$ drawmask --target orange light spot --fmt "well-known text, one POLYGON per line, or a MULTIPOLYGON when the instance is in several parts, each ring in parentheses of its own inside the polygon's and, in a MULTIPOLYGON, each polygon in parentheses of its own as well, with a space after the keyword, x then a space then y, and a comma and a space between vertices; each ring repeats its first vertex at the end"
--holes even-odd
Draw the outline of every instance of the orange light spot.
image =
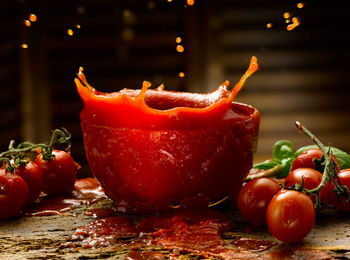
POLYGON ((21 48, 26 49, 28 48, 28 44, 23 43, 22 45, 21 43, 21 48))
POLYGON ((172 0, 167 0, 168 2, 172 2, 172 0))
POLYGON ((195 2, 194 0, 187 0, 187 5, 189 6, 193 6, 195 2))
POLYGON ((290 19, 286 19, 285 22, 286 23, 290 23, 292 21, 290 19))
POLYGON ((285 12, 283 15, 284 18, 287 19, 291 17, 289 16, 291 16, 289 12, 285 12))
POLYGON ((184 52, 184 47, 181 45, 177 45, 176 50, 181 53, 184 52))
POLYGON ((29 20, 32 22, 36 22, 37 20, 37 16, 34 14, 29 14, 29 20))
POLYGON ((302 2, 301 2, 297 4, 297 8, 301 9, 302 8, 306 5, 302 2))
POLYGON ((266 26, 267 28, 271 28, 272 27, 272 23, 267 23, 266 26))
POLYGON ((78 29, 82 28, 81 27, 81 25, 77 24, 76 27, 78 29))
POLYGON ((25 26, 30 27, 31 25, 31 21, 27 20, 24 20, 24 22, 25 26))
POLYGON ((72 29, 68 29, 67 32, 67 33, 69 36, 73 36, 74 33, 72 29))
POLYGON ((186 75, 185 74, 184 72, 180 72, 179 75, 180 78, 182 78, 186 75))
POLYGON ((182 40, 182 38, 181 37, 177 37, 176 39, 176 43, 180 43, 182 40))
POLYGON ((292 20, 292 24, 287 25, 287 30, 290 31, 294 29, 298 26, 300 25, 300 21, 298 17, 293 17, 292 20))

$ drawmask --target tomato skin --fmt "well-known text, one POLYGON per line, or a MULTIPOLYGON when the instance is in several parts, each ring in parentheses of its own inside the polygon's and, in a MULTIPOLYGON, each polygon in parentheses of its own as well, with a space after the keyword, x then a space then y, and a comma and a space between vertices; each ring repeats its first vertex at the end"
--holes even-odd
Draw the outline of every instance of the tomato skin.
MULTIPOLYGON (((322 159, 323 153, 320 149, 316 148, 312 149, 310 149, 303 152, 296 157, 291 167, 291 171, 294 171, 295 169, 302 168, 309 168, 316 169, 319 167, 315 162, 316 158, 318 160, 322 159)), ((332 158, 336 165, 336 170, 338 171, 341 169, 339 163, 336 158, 333 155, 332 158)))
POLYGON ((28 186, 22 178, 17 175, 8 172, 4 169, 0 169, 0 219, 3 219, 18 215, 25 202, 27 198, 28 192, 28 186))
POLYGON ((25 204, 30 204, 34 203, 39 196, 41 192, 43 189, 43 175, 42 171, 37 164, 31 161, 27 164, 22 166, 20 166, 16 168, 14 173, 23 178, 26 183, 28 187, 29 191, 25 204))
MULTIPOLYGON (((286 187, 291 187, 296 183, 300 185, 302 184, 302 180, 304 179, 304 188, 308 189, 310 190, 315 188, 321 183, 322 179, 322 174, 318 171, 314 169, 310 168, 298 168, 290 172, 286 178, 284 183, 286 187)), ((316 196, 311 194, 310 198, 314 201, 316 201, 316 196)))
MULTIPOLYGON (((331 200, 333 205, 339 210, 343 211, 350 212, 350 201, 346 201, 346 200, 343 196, 339 201, 336 194, 337 193, 332 192, 331 200)), ((346 169, 344 169, 340 171, 337 173, 340 183, 348 188, 348 191, 350 191, 350 168, 346 169)))
POLYGON ((293 163, 291 167, 291 171, 294 171, 295 169, 302 168, 309 168, 316 169, 315 159, 316 161, 316 159, 320 160, 322 158, 323 154, 323 153, 320 149, 314 148, 316 149, 310 149, 303 152, 297 156, 293 163))
POLYGON ((284 182, 286 187, 290 187, 294 185, 296 183, 300 185, 302 184, 302 180, 304 179, 304 187, 307 189, 313 189, 315 188, 321 183, 322 179, 322 174, 318 171, 314 169, 310 168, 297 168, 289 173, 284 182))
POLYGON ((245 219, 251 223, 256 226, 266 225, 266 209, 274 195, 278 192, 279 188, 278 184, 275 180, 268 178, 259 178, 248 182, 240 191, 237 199, 237 203, 239 210, 245 219))
POLYGON ((41 169, 43 173, 43 192, 49 195, 55 195, 61 193, 73 191, 78 167, 70 154, 64 151, 59 150, 55 150, 52 152, 55 156, 54 158, 48 161, 44 160, 42 154, 39 154, 36 159, 35 162, 41 169))
POLYGON ((266 216, 268 227, 273 236, 282 242, 292 243, 300 241, 307 236, 312 229, 315 221, 315 211, 313 201, 306 195, 294 190, 280 190, 273 198, 267 208, 266 216))

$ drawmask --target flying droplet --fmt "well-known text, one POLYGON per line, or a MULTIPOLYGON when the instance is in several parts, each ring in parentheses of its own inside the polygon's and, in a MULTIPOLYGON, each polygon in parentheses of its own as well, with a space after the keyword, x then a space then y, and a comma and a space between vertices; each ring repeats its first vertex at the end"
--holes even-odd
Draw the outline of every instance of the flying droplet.
POLYGON ((289 16, 291 16, 289 12, 285 12, 283 15, 284 18, 287 19, 291 17, 289 16))
POLYGON ((82 73, 84 69, 83 67, 79 67, 79 73, 82 73))
POLYGON ((266 26, 267 28, 271 28, 272 27, 272 23, 267 23, 266 26))
POLYGON ((176 43, 181 43, 182 39, 181 37, 177 37, 176 39, 176 43))
POLYGON ((37 20, 37 16, 34 14, 29 14, 29 20, 32 22, 36 22, 37 20))
POLYGON ((180 78, 182 78, 186 75, 185 74, 184 72, 180 72, 179 75, 180 78))
POLYGON ((187 0, 187 5, 189 6, 193 6, 195 2, 194 0, 187 0))
POLYGON ((68 29, 67 32, 67 33, 69 36, 73 36, 74 33, 72 29, 68 29))
POLYGON ((287 26, 287 30, 290 31, 296 28, 296 27, 300 25, 300 21, 298 17, 293 17, 292 19, 292 23, 288 25, 287 26))
POLYGON ((176 50, 180 53, 184 52, 184 47, 181 45, 177 45, 176 50))
POLYGON ((22 45, 21 43, 21 48, 26 49, 28 48, 28 44, 23 43, 22 45))
POLYGON ((30 27, 31 25, 31 21, 27 20, 24 20, 24 22, 25 26, 30 27))
POLYGON ((302 2, 301 2, 297 4, 297 8, 301 9, 302 8, 306 5, 302 2))
POLYGON ((81 25, 77 24, 76 27, 78 29, 82 28, 81 27, 81 25))

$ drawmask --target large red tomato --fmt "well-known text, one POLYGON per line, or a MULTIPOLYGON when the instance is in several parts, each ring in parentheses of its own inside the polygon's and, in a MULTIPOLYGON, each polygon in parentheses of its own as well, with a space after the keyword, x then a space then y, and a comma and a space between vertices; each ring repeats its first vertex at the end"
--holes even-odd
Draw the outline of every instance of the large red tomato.
POLYGON ((300 241, 307 236, 312 229, 315 221, 315 209, 312 200, 306 195, 294 190, 282 190, 274 196, 269 205, 266 213, 267 223, 270 231, 277 239, 288 243, 292 243, 300 241))
POLYGON ((239 210, 245 219, 252 223, 253 225, 258 226, 266 224, 266 209, 274 195, 279 191, 279 187, 277 182, 270 178, 258 178, 260 179, 255 179, 247 183, 240 191, 238 196, 237 203, 239 210))
POLYGON ((30 161, 29 163, 25 165, 19 166, 16 168, 14 173, 18 175, 23 178, 26 183, 28 187, 29 191, 26 201, 26 204, 31 204, 36 201, 43 189, 43 174, 41 169, 34 162, 30 161))
POLYGON ((74 187, 78 166, 74 161, 71 155, 65 151, 57 150, 52 151, 54 158, 47 160, 44 159, 42 154, 39 154, 34 162, 42 169, 44 180, 43 191, 48 195, 53 195, 61 193, 73 191, 74 187))
POLYGON ((28 187, 24 180, 19 176, 9 172, 4 169, 0 169, 0 219, 8 218, 19 214, 21 209, 25 203, 28 193, 28 187))

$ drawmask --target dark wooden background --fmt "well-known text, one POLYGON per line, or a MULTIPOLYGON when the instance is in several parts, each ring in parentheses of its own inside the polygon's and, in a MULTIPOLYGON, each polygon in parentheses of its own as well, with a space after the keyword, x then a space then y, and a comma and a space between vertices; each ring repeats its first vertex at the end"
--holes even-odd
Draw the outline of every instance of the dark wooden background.
POLYGON ((227 79, 234 85, 247 68, 251 55, 259 58, 260 70, 250 78, 236 100, 250 104, 261 110, 261 128, 257 158, 262 159, 270 156, 273 143, 280 139, 290 139, 297 147, 311 143, 297 132, 293 122, 300 120, 313 131, 323 141, 350 152, 350 90, 349 86, 350 70, 349 59, 350 55, 348 35, 350 23, 346 1, 304 1, 306 7, 297 9, 298 1, 218 0, 196 0, 194 7, 184 7, 185 0, 95 0, 27 1, 1 1, 0 17, 0 149, 5 150, 10 139, 40 142, 48 140, 52 129, 63 126, 73 134, 73 156, 83 167, 79 175, 84 176, 89 174, 84 152, 79 119, 79 115, 82 105, 76 92, 73 80, 80 66, 84 67, 89 82, 97 89, 103 91, 114 91, 124 88, 140 88, 143 80, 152 81, 154 87, 164 82, 166 89, 186 91, 206 92, 214 89, 227 79), (283 13, 287 11, 300 18, 302 24, 293 31, 287 31, 283 13), (35 13, 39 20, 26 28, 23 23, 29 13, 35 13), (175 39, 182 36, 185 53, 177 53, 175 39), (28 49, 21 49, 21 43, 28 43, 28 49), (177 77, 181 70, 187 75, 183 78, 177 77), (66 34, 69 28, 73 29, 74 36, 66 34), (273 25, 270 30, 265 27, 270 21, 273 25), (82 25, 80 29, 75 28, 76 24, 82 25))

